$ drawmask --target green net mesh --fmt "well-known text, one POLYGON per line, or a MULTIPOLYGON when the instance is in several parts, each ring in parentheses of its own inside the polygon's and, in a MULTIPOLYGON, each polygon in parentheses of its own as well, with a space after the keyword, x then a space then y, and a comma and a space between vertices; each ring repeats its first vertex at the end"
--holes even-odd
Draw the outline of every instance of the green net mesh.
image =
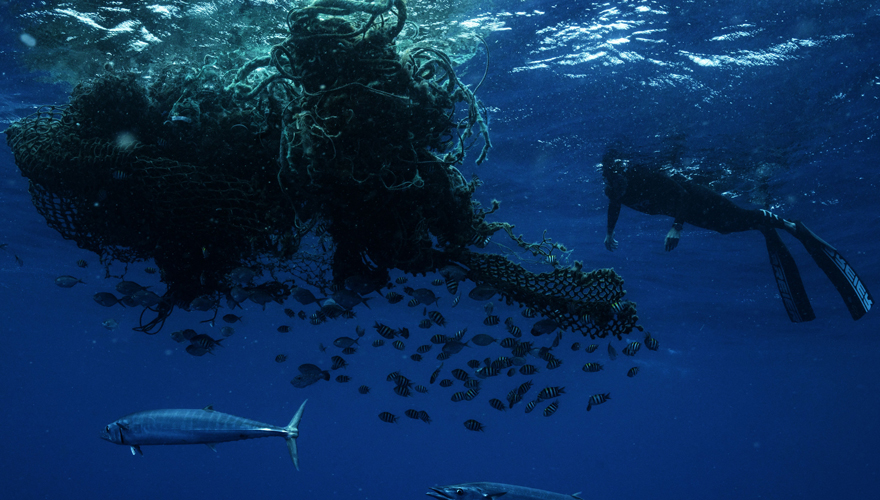
MULTIPOLYGON (((579 265, 536 276, 501 256, 469 252, 467 247, 483 248, 494 232, 511 225, 485 222, 488 213, 471 197, 480 182, 466 180, 457 168, 473 144, 483 144, 476 162, 484 161, 490 146, 485 110, 471 89, 457 79, 450 58, 440 50, 418 45, 399 53, 394 41, 407 21, 404 1, 360 2, 321 0, 287 15, 288 38, 272 47, 265 56, 248 59, 237 51, 209 56, 196 65, 176 61, 147 75, 109 72, 74 88, 68 105, 45 107, 7 129, 7 138, 21 172, 29 181, 34 205, 54 229, 83 248, 99 253, 103 262, 154 259, 168 288, 165 299, 184 306, 198 296, 230 294, 229 271, 245 264, 259 271, 329 268, 336 284, 354 275, 385 283, 390 269, 425 274, 451 262, 465 263, 474 282, 491 284, 510 300, 526 305, 564 326, 591 336, 620 335, 631 331, 637 318, 632 303, 622 302, 622 280, 609 270, 584 273, 579 265), (302 250, 303 240, 319 231, 333 241, 323 258, 302 250)), ((272 290, 282 299, 286 291, 282 285, 272 290)))

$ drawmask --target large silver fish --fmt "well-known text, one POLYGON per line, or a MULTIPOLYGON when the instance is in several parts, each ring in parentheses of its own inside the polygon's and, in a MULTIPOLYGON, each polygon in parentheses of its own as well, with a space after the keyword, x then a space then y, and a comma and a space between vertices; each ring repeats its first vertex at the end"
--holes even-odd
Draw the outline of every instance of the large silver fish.
POLYGON ((433 488, 426 494, 438 500, 496 500, 500 499, 507 500, 582 500, 579 494, 580 492, 569 495, 520 486, 499 483, 481 482, 476 482, 433 488))
POLYGON ((297 470, 299 470, 296 440, 299 434, 298 427, 307 399, 302 404, 290 422, 286 427, 279 427, 215 411, 209 406, 202 409, 169 409, 144 411, 125 416, 107 425, 101 434, 101 438, 117 444, 130 446, 133 455, 137 452, 143 455, 140 445, 205 444, 214 449, 215 443, 274 436, 285 437, 291 458, 297 470))

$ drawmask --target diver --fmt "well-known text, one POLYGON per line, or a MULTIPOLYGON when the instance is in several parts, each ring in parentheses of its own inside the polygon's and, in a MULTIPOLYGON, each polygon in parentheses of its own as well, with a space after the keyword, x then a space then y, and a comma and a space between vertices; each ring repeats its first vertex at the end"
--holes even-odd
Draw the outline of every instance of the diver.
POLYGON ((788 232, 801 242, 816 263, 831 281, 842 297, 854 321, 860 318, 872 307, 873 299, 853 269, 837 250, 812 232, 801 221, 784 219, 766 210, 741 208, 729 199, 703 186, 682 178, 674 178, 659 170, 648 165, 632 164, 620 158, 616 151, 610 149, 602 159, 602 172, 605 183, 605 193, 609 200, 605 246, 610 252, 619 247, 613 236, 622 205, 649 215, 665 215, 673 218, 673 223, 665 238, 665 250, 670 251, 678 246, 684 223, 725 234, 753 230, 760 231, 764 236, 777 285, 791 322, 803 322, 813 320, 815 316, 803 285, 794 259, 778 234, 777 229, 788 232))

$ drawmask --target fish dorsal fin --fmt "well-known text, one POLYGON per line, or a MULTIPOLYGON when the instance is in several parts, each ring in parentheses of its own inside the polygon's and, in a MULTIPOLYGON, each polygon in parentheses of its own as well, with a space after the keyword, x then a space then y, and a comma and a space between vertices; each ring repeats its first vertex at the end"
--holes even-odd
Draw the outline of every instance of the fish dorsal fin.
POLYGON ((583 492, 579 491, 571 495, 572 498, 579 500, 583 500, 582 497, 578 496, 583 492))
POLYGON ((133 455, 135 455, 137 453, 143 456, 143 453, 139 445, 133 445, 131 446, 130 446, 132 454, 133 455))
POLYGON ((490 500, 494 500, 503 496, 506 495, 507 492, 502 491, 500 492, 489 493, 485 494, 485 498, 489 499, 490 500))
POLYGON ((215 443, 205 443, 211 450, 215 452, 217 451, 215 445, 217 444, 215 443))
POLYGON ((213 412, 214 411, 213 406, 214 405, 208 405, 202 409, 205 411, 213 412))

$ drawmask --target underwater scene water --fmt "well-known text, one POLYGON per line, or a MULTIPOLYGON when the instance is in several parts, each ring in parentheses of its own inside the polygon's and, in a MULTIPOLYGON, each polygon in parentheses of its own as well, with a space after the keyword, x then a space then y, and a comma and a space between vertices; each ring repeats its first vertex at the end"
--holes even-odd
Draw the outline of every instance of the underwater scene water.
POLYGON ((0 1, 0 119, 6 131, 0 170, 0 423, 5 435, 0 458, 2 498, 297 498, 325 500, 443 498, 442 486, 478 482, 525 486, 559 494, 541 497, 510 489, 503 498, 733 498, 873 498, 879 479, 878 319, 871 294, 880 289, 880 138, 880 2, 670 1, 595 2, 374 0, 147 2, 0 1), (298 469, 282 437, 295 441, 298 469), (190 409, 187 413, 137 414, 162 409, 190 409))

